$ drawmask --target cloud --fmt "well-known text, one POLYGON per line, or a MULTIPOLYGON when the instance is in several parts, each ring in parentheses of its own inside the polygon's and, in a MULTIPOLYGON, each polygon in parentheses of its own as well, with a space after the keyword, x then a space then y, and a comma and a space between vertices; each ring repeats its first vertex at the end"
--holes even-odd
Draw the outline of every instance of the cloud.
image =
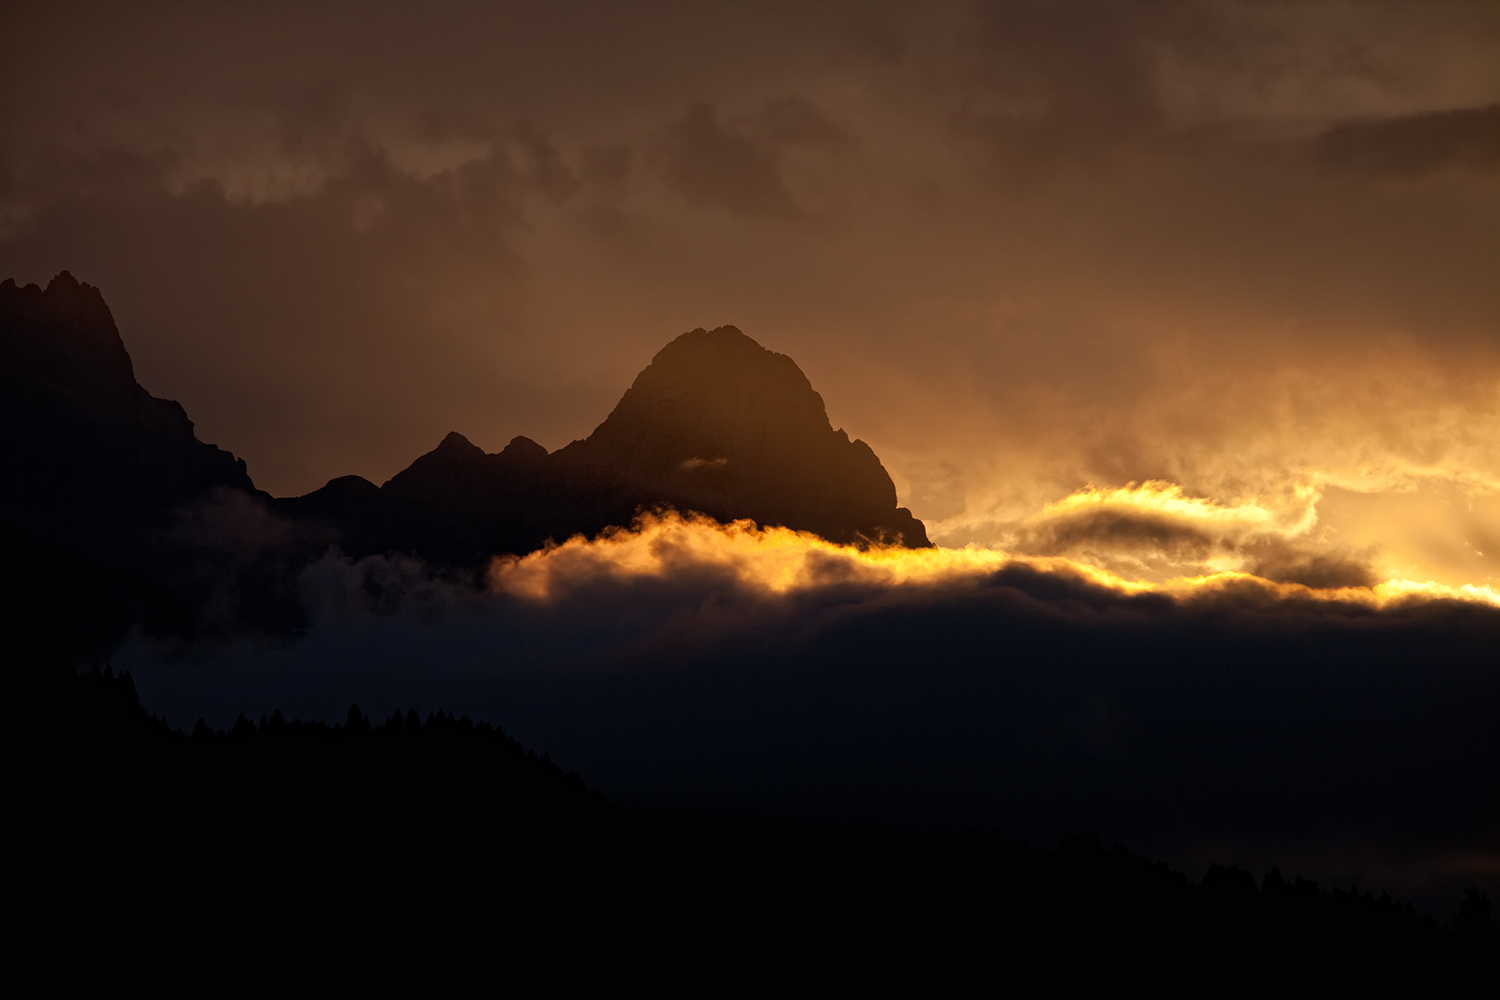
POLYGON ((1188 604, 1215 600, 1228 591, 1270 601, 1321 601, 1353 607, 1381 608, 1411 600, 1458 600, 1500 606, 1500 589, 1492 586, 1380 577, 1367 559, 1312 537, 1316 497, 1304 495, 1299 503, 1277 512, 1249 503, 1232 507, 1183 496, 1179 487, 1152 483, 1112 491, 1086 490, 1065 499, 1029 521, 1010 550, 980 547, 914 549, 840 546, 808 533, 782 528, 759 528, 747 520, 725 526, 698 514, 643 513, 631 528, 612 528, 593 539, 578 536, 525 556, 497 558, 489 569, 488 584, 497 592, 539 601, 555 601, 602 582, 706 576, 752 593, 785 596, 843 585, 882 588, 926 588, 965 584, 1001 571, 1034 572, 1132 596, 1153 595, 1188 604))
POLYGON ((517 129, 517 138, 527 161, 524 174, 528 182, 552 201, 564 201, 578 189, 579 182, 572 172, 563 162, 558 150, 545 133, 534 126, 524 124, 517 129))
POLYGON ((1418 177, 1445 169, 1460 168, 1488 174, 1500 171, 1500 103, 1483 107, 1450 109, 1376 120, 1340 123, 1321 134, 1314 145, 1316 158, 1328 168, 1373 175, 1418 177))
POLYGON ((617 192, 624 185, 632 170, 634 163, 634 152, 627 146, 616 144, 586 145, 580 152, 581 168, 584 179, 596 188, 610 193, 617 192))
POLYGON ((326 545, 332 538, 305 522, 296 522, 273 513, 263 499, 233 488, 218 487, 175 513, 175 522, 169 532, 169 540, 176 543, 223 553, 243 559, 252 559, 266 552, 288 548, 306 540, 321 541, 326 545))
POLYGON ((1069 557, 1132 578, 1155 579, 1223 573, 1245 573, 1280 583, 1293 583, 1313 589, 1373 588, 1381 582, 1366 553, 1361 559, 1321 538, 1316 531, 1319 492, 1304 485, 1285 496, 1229 503, 1186 495, 1180 485, 1156 482, 1113 489, 1087 488, 1053 503, 1024 521, 1012 535, 1009 547, 1022 554, 1069 557))
POLYGON ((1190 340, 1148 358, 1127 379, 1139 392, 1114 400, 1083 384, 1072 393, 1017 390, 1010 399, 964 410, 965 440, 951 451, 916 442, 909 452, 888 447, 881 452, 900 484, 948 490, 946 518, 927 521, 932 538, 949 545, 975 539, 1025 552, 1095 558, 1119 572, 1159 575, 1215 568, 1254 571, 1262 560, 1249 545, 1255 535, 1286 540, 1311 557, 1370 565, 1376 575, 1481 583, 1494 574, 1493 562, 1445 551, 1494 532, 1482 526, 1496 516, 1500 475, 1491 441, 1500 418, 1500 384, 1484 354, 1461 366, 1394 338, 1311 353, 1287 343, 1264 369, 1243 355, 1232 370, 1195 361, 1190 340), (1187 503, 1157 504, 1145 488, 1118 494, 1131 480, 1161 483, 1187 503), (957 459, 963 452, 984 457, 966 463, 957 459), (1451 537, 1441 552, 1430 540, 1451 537))
POLYGON ((756 111, 741 118, 739 124, 746 133, 754 136, 763 147, 776 152, 801 148, 844 149, 853 142, 846 131, 830 120, 816 104, 802 97, 782 97, 768 101, 756 111))
POLYGON ((1275 539, 1268 539, 1247 545, 1246 554, 1252 557, 1249 573, 1275 582, 1295 584, 1317 590, 1343 590, 1351 588, 1374 588, 1380 584, 1379 576, 1369 563, 1342 553, 1308 552, 1275 539))

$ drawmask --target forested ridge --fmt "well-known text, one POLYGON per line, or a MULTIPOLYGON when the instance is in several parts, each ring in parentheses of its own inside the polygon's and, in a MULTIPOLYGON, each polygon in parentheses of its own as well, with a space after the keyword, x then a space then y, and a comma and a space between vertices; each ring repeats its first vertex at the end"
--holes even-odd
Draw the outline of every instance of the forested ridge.
POLYGON ((355 706, 341 723, 242 718, 228 730, 173 731, 142 708, 130 678, 98 667, 82 672, 46 637, 11 629, 4 648, 25 725, 14 757, 26 862, 16 873, 30 931, 56 949, 86 948, 92 961, 57 964, 60 979, 112 971, 157 982, 271 986, 337 974, 348 982, 411 976, 433 983, 489 974, 498 983, 645 982, 715 990, 901 984, 914 989, 1020 988, 1044 992, 1136 983, 1169 995, 1464 995, 1492 984, 1498 946, 1490 900, 1474 890, 1441 922, 1391 898, 1216 865, 1199 881, 1084 833, 1043 850, 980 831, 942 833, 816 826, 739 816, 625 810, 490 725, 438 713, 369 720, 355 706))

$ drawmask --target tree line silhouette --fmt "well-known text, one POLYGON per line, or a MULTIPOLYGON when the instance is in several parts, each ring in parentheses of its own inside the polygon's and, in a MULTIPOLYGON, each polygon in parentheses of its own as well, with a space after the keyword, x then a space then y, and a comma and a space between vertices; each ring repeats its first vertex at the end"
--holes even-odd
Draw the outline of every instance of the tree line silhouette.
POLYGON ((898 987, 931 991, 1016 988, 1047 993, 1142 984, 1163 995, 1486 995, 1500 954, 1490 900, 1471 889, 1453 920, 1440 923, 1391 898, 1216 865, 1199 881, 1084 833, 1044 851, 983 832, 939 833, 809 825, 725 814, 626 811, 491 725, 439 713, 370 720, 355 706, 340 724, 243 716, 228 730, 175 731, 143 709, 129 676, 98 668, 78 673, 68 652, 38 634, 12 628, 4 643, 18 734, 14 816, 22 835, 14 898, 56 981, 107 977, 166 986, 264 987, 409 982, 437 990, 476 981, 535 991, 575 983, 648 983, 713 992, 898 987))

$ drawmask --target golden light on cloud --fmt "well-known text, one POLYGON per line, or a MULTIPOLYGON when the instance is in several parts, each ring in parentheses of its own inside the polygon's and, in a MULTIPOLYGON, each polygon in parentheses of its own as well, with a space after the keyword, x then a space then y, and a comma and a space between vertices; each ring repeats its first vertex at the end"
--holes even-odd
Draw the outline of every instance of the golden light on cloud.
MULTIPOLYGON (((1451 586, 1493 586, 1500 577, 1500 394, 1493 354, 1476 348, 1445 352, 1413 335, 1360 330, 1276 339, 1275 331, 1175 341, 1158 328, 1159 345, 1141 348, 1063 391, 1048 389, 1042 376, 1020 375, 1010 394, 998 401, 951 392, 946 400, 911 389, 925 410, 960 413, 936 438, 898 428, 896 442, 877 441, 907 501, 938 543, 958 546, 970 541, 1015 552, 1060 555, 1094 562, 1127 576, 1159 581, 1175 576, 1235 570, 1330 586, 1330 559, 1343 564, 1346 583, 1364 566, 1369 584, 1387 579, 1431 580, 1451 586), (1105 381, 1117 369, 1131 377, 1118 383, 1105 381), (1213 345, 1232 338, 1239 354, 1213 345)), ((1053 366, 1068 377, 1087 361, 1053 366)))
POLYGON ((1286 535, 1305 534, 1316 522, 1315 505, 1319 495, 1312 486, 1298 485, 1292 491, 1295 504, 1279 508, 1258 502, 1224 504, 1213 499, 1187 496, 1179 484, 1149 480, 1142 484, 1110 489, 1089 487, 1047 506, 1042 516, 1058 516, 1076 512, 1117 506, 1218 524, 1239 532, 1274 532, 1286 535))
MULTIPOLYGON (((979 581, 1012 566, 1063 576, 1124 594, 1157 594, 1190 601, 1250 587, 1262 598, 1352 602, 1373 607, 1413 600, 1460 600, 1500 606, 1500 587, 1389 579, 1362 586, 1312 587, 1234 570, 1175 576, 1153 581, 1125 576, 1082 558, 1019 554, 988 547, 909 549, 884 546, 839 546, 812 534, 776 527, 761 528, 746 520, 722 526, 709 518, 669 511, 642 515, 630 529, 613 529, 592 540, 579 536, 522 557, 504 557, 490 564, 489 583, 496 592, 545 602, 592 583, 687 576, 696 571, 727 577, 740 587, 770 595, 783 595, 841 584, 897 588, 961 584, 979 581)), ((1141 506, 1220 519, 1229 524, 1252 523, 1295 530, 1303 521, 1261 508, 1221 506, 1183 496, 1177 487, 1157 483, 1125 490, 1084 492, 1059 505, 1064 509, 1140 501, 1141 506)))
POLYGON ((696 569, 725 573, 744 586, 774 595, 842 582, 892 586, 931 583, 991 572, 1012 561, 1005 552, 975 547, 916 550, 876 546, 863 549, 837 545, 814 534, 777 527, 760 528, 748 520, 724 525, 698 515, 667 512, 640 516, 631 529, 613 529, 592 540, 579 536, 527 556, 496 559, 490 569, 491 586, 502 592, 544 599, 588 581, 603 578, 655 577, 696 569))

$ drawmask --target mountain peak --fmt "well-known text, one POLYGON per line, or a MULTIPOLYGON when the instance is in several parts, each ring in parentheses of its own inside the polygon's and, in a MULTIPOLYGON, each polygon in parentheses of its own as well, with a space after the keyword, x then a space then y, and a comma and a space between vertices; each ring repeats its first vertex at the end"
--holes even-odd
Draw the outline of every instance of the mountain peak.
POLYGON ((122 564, 143 565, 152 558, 148 539, 173 519, 174 511, 220 487, 254 491, 242 460, 196 438, 192 424, 176 401, 155 398, 136 381, 131 360, 100 290, 62 271, 43 290, 35 284, 0 283, 0 452, 6 456, 0 475, 0 514, 46 537, 66 543, 94 544, 122 564))
POLYGON ((770 351, 732 325, 709 330, 698 328, 674 339, 653 357, 651 364, 639 374, 617 409, 629 411, 632 406, 658 405, 666 399, 686 400, 704 408, 709 419, 741 420, 775 416, 776 422, 828 425, 823 400, 790 356, 770 351))
POLYGON ((61 271, 43 290, 35 284, 20 286, 11 278, 0 285, 0 325, 7 333, 7 350, 26 355, 25 364, 55 371, 64 370, 87 383, 95 390, 105 386, 127 391, 135 385, 133 367, 110 310, 98 288, 78 281, 67 271, 61 271))
POLYGON ((651 366, 640 374, 655 369, 659 371, 682 365, 731 363, 736 360, 755 362, 764 361, 766 356, 790 359, 770 351, 735 326, 725 325, 710 330, 700 327, 679 336, 667 344, 653 357, 651 366))
POLYGON ((79 282, 68 270, 60 271, 48 284, 43 296, 52 310, 56 320, 81 328, 93 328, 104 338, 119 343, 120 353, 124 353, 123 343, 119 337, 112 314, 99 289, 91 284, 79 282))
POLYGON ((545 460, 549 454, 545 448, 530 438, 523 436, 515 436, 499 454, 508 459, 520 461, 538 461, 545 460))
POLYGON ((732 325, 709 330, 699 328, 679 336, 657 353, 593 435, 558 452, 559 459, 612 477, 620 490, 644 503, 668 503, 726 520, 742 517, 814 531, 836 541, 899 536, 909 545, 928 545, 924 527, 897 503, 893 482, 870 447, 832 428, 822 398, 791 357, 767 349, 732 325))
POLYGON ((476 453, 483 455, 483 451, 473 444, 463 435, 453 430, 446 435, 435 450, 434 454, 465 456, 470 456, 476 453))
POLYGON ((752 454, 768 450, 780 452, 832 432, 821 397, 791 358, 767 349, 731 325, 709 330, 698 328, 680 336, 664 347, 635 379, 614 410, 585 442, 568 448, 593 464, 644 461, 664 471, 686 460, 731 457, 754 461, 752 454))
POLYGON ((922 548, 929 544, 923 524, 899 506, 893 483, 869 445, 831 427, 821 397, 791 358, 767 349, 733 326, 688 331, 660 349, 593 434, 552 454, 528 437, 514 437, 500 453, 487 454, 455 431, 376 491, 357 483, 282 501, 283 509, 341 523, 346 552, 407 551, 450 565, 480 565, 498 553, 526 553, 554 540, 629 524, 640 511, 665 505, 727 521, 742 519, 813 532, 838 543, 881 541, 922 548))

